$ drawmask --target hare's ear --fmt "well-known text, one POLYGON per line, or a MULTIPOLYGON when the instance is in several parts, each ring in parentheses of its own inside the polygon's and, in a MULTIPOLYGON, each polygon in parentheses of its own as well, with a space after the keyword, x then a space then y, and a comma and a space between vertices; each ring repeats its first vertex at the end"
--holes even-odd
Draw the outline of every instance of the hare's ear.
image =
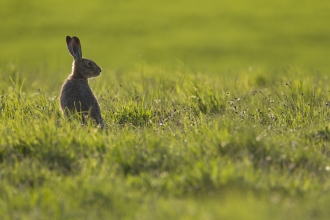
POLYGON ((82 59, 82 53, 81 46, 79 38, 74 36, 73 38, 72 36, 73 44, 73 51, 76 55, 78 59, 82 59))
POLYGON ((74 58, 76 60, 81 60, 82 58, 82 54, 81 45, 79 39, 77 37, 73 37, 67 36, 66 39, 68 49, 70 53, 74 58))
POLYGON ((67 46, 70 54, 75 58, 76 56, 73 51, 72 44, 73 42, 71 37, 69 36, 67 36, 66 39, 67 46))

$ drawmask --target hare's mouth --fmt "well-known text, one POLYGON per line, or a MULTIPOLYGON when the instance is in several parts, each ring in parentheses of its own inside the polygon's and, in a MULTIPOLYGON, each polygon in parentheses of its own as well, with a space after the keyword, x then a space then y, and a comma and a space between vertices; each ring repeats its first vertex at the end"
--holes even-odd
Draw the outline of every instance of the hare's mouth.
POLYGON ((92 77, 96 77, 100 75, 101 72, 95 72, 92 77))
POLYGON ((93 71, 95 72, 91 72, 88 74, 86 74, 86 78, 91 78, 98 77, 100 74, 100 72, 99 72, 93 71))
POLYGON ((93 74, 94 76, 95 77, 100 75, 101 73, 101 69, 99 68, 100 69, 95 69, 93 74))

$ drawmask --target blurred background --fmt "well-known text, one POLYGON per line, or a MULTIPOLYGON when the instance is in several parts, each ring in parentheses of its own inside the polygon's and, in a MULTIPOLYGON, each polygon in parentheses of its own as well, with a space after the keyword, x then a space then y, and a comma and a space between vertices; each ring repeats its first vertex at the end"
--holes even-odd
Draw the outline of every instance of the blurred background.
MULTIPOLYGON (((71 65, 72 59, 67 50, 65 40, 66 35, 79 37, 82 44, 83 56, 93 59, 105 70, 122 70, 129 69, 142 62, 170 70, 174 68, 180 63, 193 69, 222 74, 226 71, 256 66, 270 68, 280 68, 289 65, 296 65, 330 71, 330 55, 330 1, 322 0, 316 2, 305 0, 280 0, 274 1, 250 0, 221 1, 209 0, 201 1, 189 0, 162 0, 158 1, 144 0, 137 1, 129 0, 120 0, 69 1, 31 0, 27 1, 17 0, 0 0, 0 45, 1 49, 0 58, 0 63, 2 67, 10 63, 31 68, 46 66, 47 71, 57 71, 68 70, 71 65)), ((68 72, 63 72, 64 77, 68 72)))

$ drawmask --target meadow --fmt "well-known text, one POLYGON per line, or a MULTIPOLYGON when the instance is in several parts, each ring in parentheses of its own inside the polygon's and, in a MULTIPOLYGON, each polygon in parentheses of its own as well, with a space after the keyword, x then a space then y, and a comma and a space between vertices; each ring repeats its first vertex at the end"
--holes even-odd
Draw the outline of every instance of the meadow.
POLYGON ((315 3, 294 0, 272 3, 259 0, 246 1, 149 1, 120 1, 66 2, 2 0, 0 4, 1 31, 0 38, 0 143, 0 219, 330 219, 330 123, 329 77, 330 65, 328 59, 330 40, 329 14, 330 2, 322 1, 315 3), (92 59, 104 69, 100 76, 89 82, 98 99, 106 125, 103 130, 90 123, 82 125, 79 120, 62 117, 59 107, 58 98, 61 85, 70 72, 72 59, 67 50, 65 42, 65 35, 80 37, 84 56, 92 59))

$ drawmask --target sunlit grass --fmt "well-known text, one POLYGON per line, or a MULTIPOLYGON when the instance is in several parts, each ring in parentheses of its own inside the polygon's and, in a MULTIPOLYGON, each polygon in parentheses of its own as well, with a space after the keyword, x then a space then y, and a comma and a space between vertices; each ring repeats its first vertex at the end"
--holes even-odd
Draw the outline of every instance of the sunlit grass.
POLYGON ((329 216, 321 201, 328 200, 329 180, 329 118, 330 114, 327 93, 329 89, 326 76, 322 80, 312 77, 307 70, 290 68, 278 73, 276 77, 269 77, 261 70, 251 74, 225 81, 218 77, 191 72, 187 67, 183 73, 181 67, 174 73, 163 71, 164 78, 159 76, 158 67, 147 66, 138 74, 134 71, 104 76, 113 82, 112 86, 102 85, 101 76, 90 83, 92 87, 100 86, 97 92, 106 126, 103 130, 90 125, 81 125, 79 120, 68 120, 61 115, 58 105, 57 92, 45 93, 43 89, 35 90, 24 86, 27 82, 17 76, 0 86, 4 89, 1 96, 1 133, 0 150, 2 187, 1 199, 3 216, 10 218, 25 216, 31 218, 43 218, 48 215, 54 218, 80 218, 87 214, 88 218, 102 217, 125 218, 141 217, 150 218, 205 218, 216 219, 223 217, 234 219, 277 219, 281 217, 299 216, 303 219, 315 214, 325 219, 329 216), (221 210, 213 203, 225 206, 227 211, 221 210), (242 212, 235 215, 237 206, 242 207, 242 212), (256 216, 253 210, 261 210, 256 216), (297 80, 296 74, 302 77, 297 80))

